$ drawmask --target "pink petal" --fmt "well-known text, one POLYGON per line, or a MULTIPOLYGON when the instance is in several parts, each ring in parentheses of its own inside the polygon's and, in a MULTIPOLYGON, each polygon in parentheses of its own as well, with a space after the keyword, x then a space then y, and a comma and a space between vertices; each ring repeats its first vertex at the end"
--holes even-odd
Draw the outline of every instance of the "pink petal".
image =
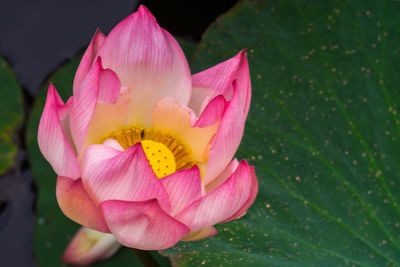
POLYGON ((241 211, 244 206, 252 196, 255 190, 251 187, 258 186, 254 183, 255 177, 253 168, 249 167, 246 161, 242 161, 236 170, 228 180, 226 180, 223 184, 189 206, 177 215, 174 217, 186 225, 190 227, 192 233, 193 232, 206 228, 215 224, 226 220, 241 211))
POLYGON ((101 58, 97 58, 89 72, 83 81, 79 84, 80 86, 74 96, 74 102, 71 113, 71 131, 79 153, 87 146, 94 143, 100 143, 106 134, 111 132, 112 130, 121 125, 121 121, 125 119, 124 116, 126 113, 123 102, 125 102, 124 95, 120 95, 120 82, 116 74, 112 71, 108 69, 104 70, 101 65, 101 58), (104 127, 105 123, 109 126, 104 127))
POLYGON ((248 113, 251 95, 250 77, 246 55, 244 50, 234 57, 214 67, 192 76, 193 84, 193 95, 201 96, 196 99, 192 98, 189 105, 199 114, 203 111, 209 102, 216 96, 223 95, 229 102, 224 111, 219 128, 210 151, 206 175, 203 181, 207 184, 223 170, 233 157, 241 140, 243 134, 245 121, 248 113))
POLYGON ((120 151, 124 151, 124 149, 116 140, 112 139, 108 139, 103 142, 104 146, 105 145, 113 148, 120 151))
POLYGON ((206 127, 214 124, 218 122, 222 117, 226 107, 227 107, 227 103, 223 96, 219 95, 209 102, 201 114, 201 115, 194 125, 194 126, 199 127, 206 127))
POLYGON ((160 180, 169 197, 171 204, 171 210, 170 215, 174 216, 182 210, 193 202, 197 200, 201 197, 201 179, 199 169, 195 166, 190 169, 184 169, 176 172, 160 180))
POLYGON ((203 239, 209 238, 216 235, 218 232, 214 227, 210 226, 210 227, 194 232, 187 235, 180 240, 183 241, 195 241, 203 239))
MULTIPOLYGON (((240 82, 240 86, 244 85, 242 89, 243 95, 250 93, 250 84, 247 85, 250 81, 246 56, 244 49, 234 57, 219 64, 213 67, 193 75, 192 78, 193 87, 192 96, 188 105, 198 114, 200 114, 206 105, 215 97, 222 94, 228 101, 232 96, 232 83, 234 79, 244 78, 244 80, 240 82)), ((246 102, 246 101, 250 100, 245 97, 242 101, 246 102)))
POLYGON ((158 101, 153 111, 153 121, 152 126, 157 129, 163 129, 171 132, 179 136, 192 150, 194 160, 199 161, 207 161, 208 153, 212 139, 218 128, 218 122, 212 125, 204 128, 196 127, 192 127, 192 121, 195 121, 195 115, 191 110, 183 106, 170 97, 166 97, 158 101))
POLYGON ((40 150, 46 159, 51 165, 57 174, 63 176, 67 176, 75 179, 80 176, 80 171, 73 145, 68 139, 69 135, 70 135, 68 125, 69 114, 70 102, 65 105, 52 84, 50 84, 47 95, 45 107, 39 124, 38 135, 38 142, 40 150))
POLYGON ((258 192, 258 184, 254 168, 253 166, 249 166, 250 170, 251 180, 252 178, 252 183, 251 188, 250 195, 246 201, 239 210, 236 211, 231 217, 227 218, 220 222, 227 222, 235 219, 242 215, 248 210, 255 200, 256 197, 258 192))
POLYGON ((62 261, 67 264, 75 265, 80 266, 86 266, 98 261, 104 260, 114 255, 121 246, 121 244, 114 238, 112 234, 108 234, 99 232, 85 227, 81 227, 79 231, 75 235, 67 247, 62 257, 62 261))
POLYGON ((99 54, 102 58, 104 67, 109 68, 116 72, 121 81, 122 86, 129 88, 130 96, 132 103, 130 106, 128 119, 126 124, 141 123, 146 126, 150 125, 151 119, 151 112, 157 100, 163 97, 168 96, 174 97, 179 103, 186 105, 189 100, 191 92, 191 79, 189 67, 182 51, 175 39, 166 31, 160 28, 152 14, 143 6, 140 6, 138 11, 129 16, 115 27, 109 34, 100 50, 99 54))
POLYGON ((245 110, 245 108, 241 102, 241 96, 240 91, 236 86, 236 81, 233 82, 234 88, 234 92, 231 100, 226 108, 222 118, 212 146, 209 153, 209 157, 206 175, 204 179, 204 183, 208 183, 222 171, 231 160, 235 153, 239 145, 243 135, 245 122, 248 110, 245 110))
MULTIPOLYGON (((88 128, 83 149, 89 145, 94 144, 98 144, 103 142, 106 135, 114 131, 117 131, 124 127, 126 119, 128 109, 131 103, 129 97, 127 90, 123 88, 114 104, 112 101, 116 100, 111 97, 106 101, 102 102, 98 101, 93 112, 88 128)), ((112 96, 114 94, 110 92, 109 96, 112 96)))
POLYGON ((100 57, 93 64, 93 65, 89 72, 83 80, 83 81, 79 83, 79 87, 74 95, 74 101, 72 106, 70 124, 72 136, 76 145, 77 150, 79 155, 82 150, 85 140, 89 124, 93 114, 97 102, 99 91, 99 83, 100 77, 102 70, 100 57))
POLYGON ((190 232, 189 228, 164 212, 160 207, 157 200, 151 200, 140 202, 128 202, 111 200, 101 203, 101 207, 105 216, 106 221, 117 240, 122 244, 126 246, 146 250, 155 250, 166 249, 173 246, 183 237, 190 232))
POLYGON ((77 92, 81 87, 80 85, 83 81, 91 68, 92 64, 94 61, 96 56, 99 49, 103 43, 105 38, 104 34, 99 30, 97 30, 92 39, 91 42, 88 47, 83 56, 76 73, 75 75, 73 87, 73 94, 75 95, 77 92))
POLYGON ((86 148, 81 161, 82 175, 82 180, 85 188, 94 201, 98 204, 107 200, 142 201, 156 198, 167 212, 171 209, 168 197, 160 181, 156 176, 150 166, 140 143, 122 151, 106 145, 92 145, 86 148))
POLYGON ((112 104, 116 102, 118 98, 120 91, 121 84, 118 77, 112 70, 108 69, 107 69, 102 72, 101 71, 99 89, 98 101, 102 103, 108 104, 112 104))
POLYGON ((103 215, 101 211, 95 204, 89 196, 83 187, 81 179, 74 180, 67 177, 59 176, 57 180, 56 193, 58 203, 62 211, 67 217, 76 222, 80 224, 99 231, 106 232, 110 232, 104 220, 103 215))
POLYGON ((235 157, 228 166, 215 178, 212 181, 205 185, 205 189, 207 193, 210 192, 225 182, 236 170, 239 165, 239 163, 235 157))

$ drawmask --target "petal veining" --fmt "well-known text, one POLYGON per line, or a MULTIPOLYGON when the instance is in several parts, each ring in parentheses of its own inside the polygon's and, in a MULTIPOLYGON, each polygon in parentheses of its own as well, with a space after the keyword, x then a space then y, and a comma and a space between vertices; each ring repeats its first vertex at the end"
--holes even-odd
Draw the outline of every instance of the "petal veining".
POLYGON ((67 177, 58 176, 57 183, 56 192, 58 204, 65 215, 72 220, 80 224, 99 231, 106 232, 110 232, 104 220, 103 215, 101 211, 89 196, 83 187, 81 179, 74 180, 67 177))
POLYGON ((184 236, 190 232, 189 228, 177 220, 165 213, 156 200, 151 200, 140 202, 130 202, 110 200, 102 203, 101 207, 105 216, 106 221, 114 235, 120 243, 126 246, 146 250, 156 250, 165 249, 173 246, 184 236))
POLYGON ((70 177, 75 179, 80 177, 80 173, 79 166, 72 142, 69 138, 70 134, 68 124, 69 115, 70 101, 65 105, 52 84, 50 84, 47 95, 46 103, 44 109, 39 125, 38 134, 38 141, 39 147, 42 153, 58 175, 70 177))
POLYGON ((168 212, 170 207, 168 196, 159 180, 154 173, 150 166, 140 143, 131 147, 124 151, 122 151, 106 145, 92 145, 86 148, 81 164, 82 170, 82 180, 85 188, 94 201, 98 204, 104 201, 111 200, 138 201, 143 201, 151 199, 158 199, 162 207, 168 212))
POLYGON ((121 82, 122 86, 129 88, 130 97, 132 101, 128 113, 126 125, 137 123, 141 123, 147 127, 151 122, 151 112, 156 102, 161 98, 167 96, 173 97, 180 103, 186 105, 189 100, 191 92, 191 80, 190 71, 185 57, 181 49, 175 39, 167 32, 160 27, 151 13, 144 6, 140 6, 138 11, 129 16, 115 27, 107 37, 102 46, 99 53, 103 60, 103 67, 111 69, 116 72, 121 82))
POLYGON ((249 198, 251 198, 254 191, 254 171, 252 167, 248 166, 247 162, 242 161, 234 173, 221 185, 190 205, 176 216, 177 219, 190 227, 191 231, 194 232, 206 228, 215 224, 229 219, 237 213, 242 211, 243 206, 248 203, 249 198))

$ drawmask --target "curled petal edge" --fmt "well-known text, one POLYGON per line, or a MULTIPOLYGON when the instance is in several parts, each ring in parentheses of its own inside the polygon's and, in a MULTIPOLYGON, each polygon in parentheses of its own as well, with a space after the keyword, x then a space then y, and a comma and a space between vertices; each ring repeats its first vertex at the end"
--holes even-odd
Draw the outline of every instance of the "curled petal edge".
POLYGON ((70 101, 65 105, 52 83, 50 84, 47 95, 46 102, 42 116, 40 120, 38 132, 38 141, 39 147, 43 155, 53 168, 56 173, 61 176, 66 176, 75 179, 79 178, 80 174, 80 169, 73 145, 68 139, 69 134, 68 122, 69 117, 70 101), (63 124, 67 124, 63 128, 63 124))
POLYGON ((80 85, 85 78, 92 66, 93 62, 94 62, 99 50, 103 43, 105 39, 105 37, 103 33, 98 29, 97 29, 91 41, 82 58, 77 70, 74 78, 73 89, 73 94, 75 95, 81 87, 80 86, 80 85))
POLYGON ((102 232, 109 233, 110 231, 104 220, 102 212, 100 209, 93 201, 87 193, 83 186, 81 179, 74 180, 67 177, 58 176, 57 180, 56 193, 58 203, 60 208, 67 217, 76 222, 80 224, 96 230, 102 232))
POLYGON ((198 200, 194 202, 177 215, 175 218, 191 228, 191 233, 213 225, 217 223, 229 220, 233 217, 236 216, 235 218, 243 213, 245 208, 248 208, 254 200, 258 188, 254 172, 254 168, 250 167, 247 162, 243 160, 232 175, 222 184, 198 200))

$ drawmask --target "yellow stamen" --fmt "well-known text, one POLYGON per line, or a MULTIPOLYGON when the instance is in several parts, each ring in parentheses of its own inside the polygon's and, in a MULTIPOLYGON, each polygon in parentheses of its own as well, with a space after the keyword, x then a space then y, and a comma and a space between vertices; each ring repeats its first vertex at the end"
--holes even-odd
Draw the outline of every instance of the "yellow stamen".
POLYGON ((192 157, 192 152, 189 146, 178 137, 172 133, 162 130, 150 128, 145 128, 135 125, 136 126, 126 127, 118 131, 113 132, 106 136, 103 141, 110 138, 118 141, 120 145, 126 149, 140 142, 141 142, 147 158, 154 172, 160 179, 175 172, 176 170, 188 168, 192 167, 195 163, 192 157))

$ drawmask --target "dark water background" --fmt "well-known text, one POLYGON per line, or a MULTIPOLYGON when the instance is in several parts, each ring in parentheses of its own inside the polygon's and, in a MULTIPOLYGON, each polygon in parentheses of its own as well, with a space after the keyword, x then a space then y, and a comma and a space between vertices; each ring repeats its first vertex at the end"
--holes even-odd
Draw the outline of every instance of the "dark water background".
POLYGON ((0 267, 15 267, 36 266, 33 245, 33 238, 35 214, 35 200, 36 192, 41 189, 36 186, 31 174, 26 152, 25 135, 26 123, 36 96, 47 78, 61 65, 83 51, 97 28, 106 34, 121 20, 137 9, 139 4, 145 4, 156 17, 160 25, 175 36, 196 42, 201 39, 201 35, 210 23, 219 15, 225 12, 235 4, 236 0, 199 0, 195 1, 175 0, 168 1, 162 0, 118 0, 114 1, 106 0, 0 0, 0 56, 4 57, 13 70, 23 88, 25 115, 23 122, 15 136, 15 141, 19 148, 14 166, 0 177, 0 267))

